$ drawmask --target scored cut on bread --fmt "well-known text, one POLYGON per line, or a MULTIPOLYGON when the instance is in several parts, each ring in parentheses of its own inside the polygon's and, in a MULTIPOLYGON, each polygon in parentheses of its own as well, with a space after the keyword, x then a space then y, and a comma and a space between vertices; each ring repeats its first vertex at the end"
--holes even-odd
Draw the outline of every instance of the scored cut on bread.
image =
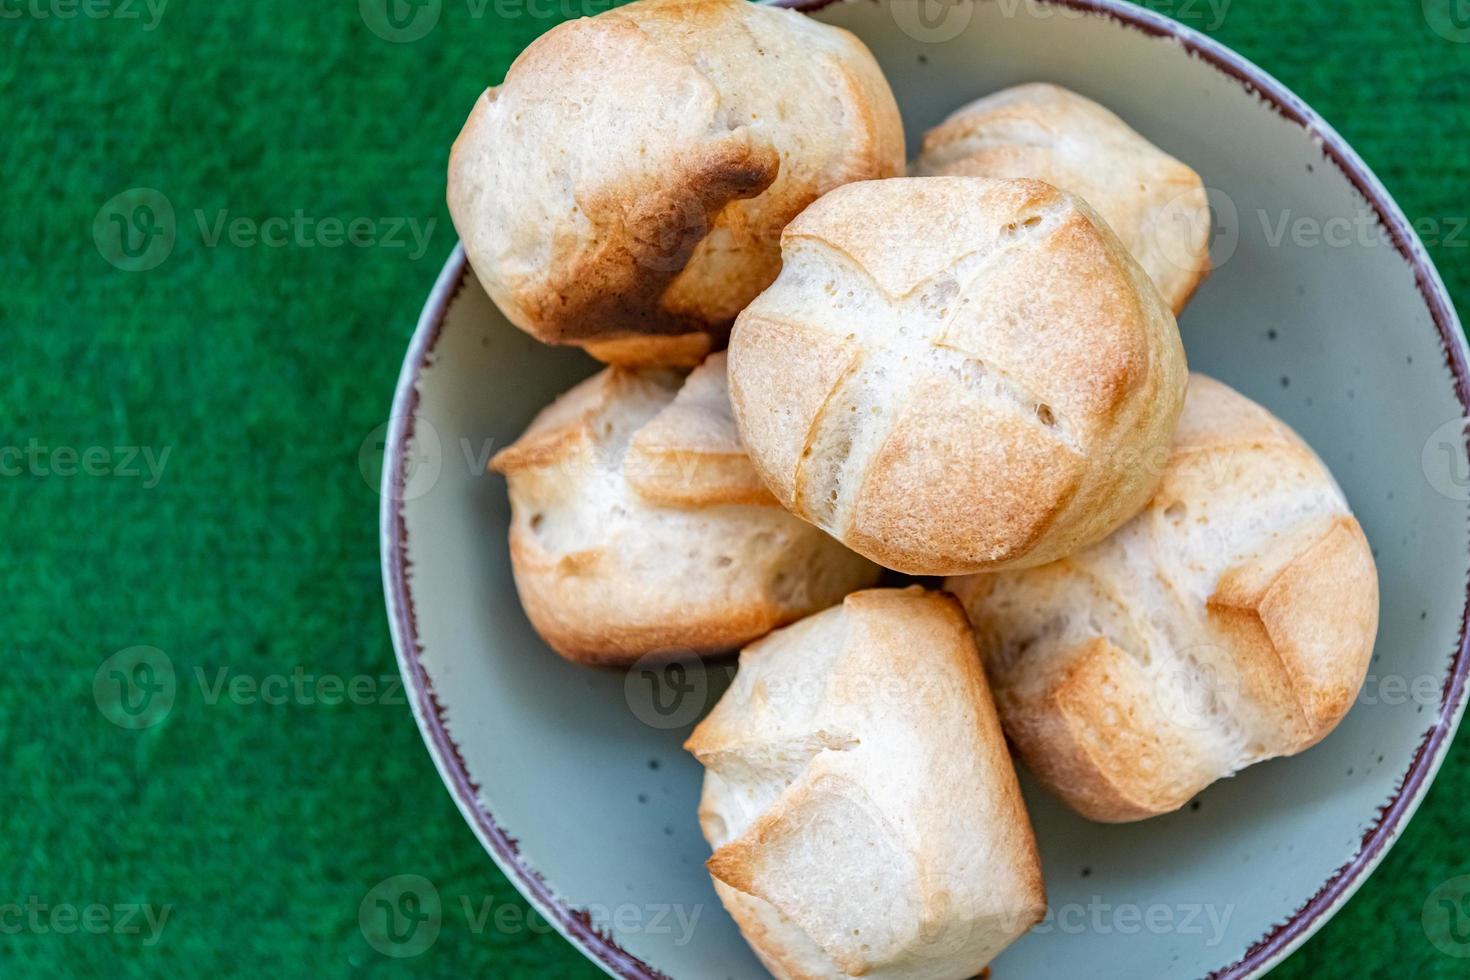
POLYGON ((930 176, 864 182, 837 188, 807 209, 784 231, 782 275, 741 314, 730 344, 730 386, 742 438, 764 481, 782 505, 882 565, 911 574, 956 574, 1044 563, 1100 539, 1136 512, 1152 492, 1158 473, 1139 463, 1165 453, 1182 402, 1187 370, 1175 320, 1142 270, 1085 202, 1040 181, 930 176))
POLYGON ((674 658, 729 650, 875 582, 881 571, 818 530, 782 511, 760 482, 743 449, 728 405, 724 353, 714 355, 686 378, 676 371, 607 369, 575 387, 542 412, 519 440, 493 457, 491 467, 507 476, 512 510, 510 553, 517 588, 530 621, 547 643, 570 660, 601 665, 629 664, 645 656, 674 658))
POLYGON ((952 175, 1039 179, 1083 198, 1099 213, 1142 266, 1177 315, 1210 271, 1211 212, 1202 180, 1194 170, 1150 143, 1112 112, 1092 100, 1055 84, 1033 83, 1005 89, 965 105, 924 136, 922 153, 914 168, 915 175, 952 175))
POLYGON ((714 852, 708 864, 718 894, 763 963, 780 980, 967 980, 1044 915, 1045 897, 1033 834, 968 625, 952 596, 913 587, 856 592, 837 606, 774 633, 743 650, 734 683, 685 744, 707 769, 699 819, 714 852))
POLYGON ((1263 408, 1218 381, 1194 373, 1180 424, 1157 493, 1139 515, 1102 543, 1043 567, 994 575, 953 578, 945 584, 961 598, 972 621, 1008 736, 1029 768, 1062 799, 1085 816, 1114 823, 1177 810, 1207 785, 1259 761, 1302 751, 1327 736, 1350 708, 1363 682, 1374 645, 1378 618, 1378 578, 1370 546, 1329 471, 1297 435, 1263 408))

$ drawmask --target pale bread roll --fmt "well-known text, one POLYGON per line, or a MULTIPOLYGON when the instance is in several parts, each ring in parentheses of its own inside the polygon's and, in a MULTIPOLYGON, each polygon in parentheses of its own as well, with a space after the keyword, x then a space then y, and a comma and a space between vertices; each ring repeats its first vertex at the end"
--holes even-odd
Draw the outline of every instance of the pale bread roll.
POLYGON ((911 574, 955 574, 1045 563, 1102 538, 1143 506, 1157 481, 1157 470, 1143 464, 1165 453, 1183 399, 1187 370, 1175 320, 1142 270, 1085 202, 1039 181, 930 176, 865 182, 833 190, 785 229, 782 275, 740 316, 730 344, 730 382, 736 417, 755 466, 781 504, 880 564, 911 574))
POLYGON ((733 685, 685 745, 707 769, 700 811, 701 826, 714 851, 709 866, 717 892, 764 964, 778 980, 967 980, 1044 915, 1045 897, 1033 834, 968 625, 952 596, 914 588, 855 592, 842 603, 746 647, 733 685))
POLYGON ((786 223, 823 192, 849 181, 901 174, 906 160, 902 127, 894 97, 869 50, 851 34, 799 14, 734 0, 641 0, 551 29, 519 55, 502 84, 481 96, 450 153, 448 203, 471 264, 493 300, 515 325, 547 342, 586 345, 593 354, 625 365, 690 364, 690 347, 722 347, 736 314, 775 277, 780 267, 779 234, 786 223), (600 343, 648 335, 653 340, 632 346, 600 343))
POLYGON ((1210 269, 1211 212, 1201 178, 1191 168, 1154 146, 1108 109, 1068 89, 1037 82, 1006 89, 961 107, 925 136, 915 174, 1036 178, 1084 198, 1107 222, 1152 279, 1175 313, 1180 312, 1210 269))
POLYGON ((1209 784, 1263 759, 1296 753, 1322 739, 1344 716, 1361 687, 1374 645, 1378 614, 1377 574, 1369 544, 1330 473, 1298 436, 1266 410, 1219 382, 1195 373, 1160 488, 1145 510, 1105 542, 1053 564, 1020 572, 952 579, 947 584, 963 600, 976 631, 1007 733, 1026 763, 1056 794, 1087 817, 1114 823, 1174 811, 1209 784))
POLYGON ((677 372, 607 369, 580 384, 543 411, 518 441, 495 456, 490 466, 508 477, 512 516, 510 550, 517 590, 530 621, 549 645, 572 661, 608 665, 629 664, 646 655, 677 657, 732 649, 875 582, 881 571, 817 530, 782 511, 760 483, 742 447, 730 413, 723 352, 712 357, 685 380, 677 372))

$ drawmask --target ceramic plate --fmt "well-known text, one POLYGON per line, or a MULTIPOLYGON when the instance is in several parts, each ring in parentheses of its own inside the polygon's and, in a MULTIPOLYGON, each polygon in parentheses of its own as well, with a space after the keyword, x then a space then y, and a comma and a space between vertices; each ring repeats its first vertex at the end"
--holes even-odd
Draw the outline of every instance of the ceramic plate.
MULTIPOLYGON (((1464 424, 1470 390, 1465 341, 1439 278, 1399 209, 1353 151, 1303 103, 1256 67, 1199 34, 1125 4, 1091 0, 948 3, 830 3, 812 15, 855 31, 875 51, 899 98, 911 143, 959 104, 1001 87, 1030 80, 1057 81, 1099 101, 1204 176, 1216 215, 1215 270, 1180 320, 1190 363, 1266 405, 1311 442, 1337 476, 1376 551, 1382 586, 1381 630, 1365 691, 1340 728, 1307 754, 1256 766, 1211 787, 1179 813, 1133 825, 1096 826, 1070 813, 1022 776, 1044 864, 1052 914, 995 962, 996 977, 1186 978, 1258 976, 1311 935, 1361 884, 1405 826, 1438 768, 1462 710, 1470 479, 1464 424)), ((597 367, 578 351, 543 347, 506 323, 454 251, 430 297, 406 357, 389 424, 382 517, 384 575, 392 634, 420 728, 447 786, 484 846, 529 900, 584 953, 614 976, 717 980, 764 975, 717 900, 702 865, 709 853, 695 819, 702 770, 679 749, 684 736, 724 687, 733 663, 679 674, 596 672, 568 665, 539 642, 516 602, 505 542, 509 513, 503 480, 483 471, 489 453, 515 439, 539 408, 597 367)))

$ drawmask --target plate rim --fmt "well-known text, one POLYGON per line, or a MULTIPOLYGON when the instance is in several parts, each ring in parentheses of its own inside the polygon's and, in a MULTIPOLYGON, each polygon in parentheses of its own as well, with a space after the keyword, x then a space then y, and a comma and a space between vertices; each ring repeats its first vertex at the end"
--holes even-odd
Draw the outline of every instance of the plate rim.
MULTIPOLYGON (((406 558, 408 536, 402 508, 408 448, 419 400, 418 384, 468 270, 463 244, 456 243, 423 307, 399 373, 387 426, 380 494, 380 552, 385 603, 395 654, 415 719, 430 755, 464 818, 504 874, 559 933, 610 975, 631 980, 671 980, 598 930, 587 913, 568 906, 519 852, 515 841, 480 801, 477 786, 446 726, 441 705, 420 658, 422 648, 406 558)), ((1404 214, 1373 172, 1342 137, 1293 92, 1255 64, 1213 39, 1166 17, 1120 0, 1029 0, 1038 5, 1065 7, 1107 18, 1146 35, 1170 39, 1316 138, 1323 152, 1365 199, 1400 255, 1415 273, 1416 286, 1437 330, 1457 401, 1470 419, 1470 348, 1442 278, 1404 214)), ((1348 901, 1386 856, 1418 808, 1440 768, 1465 709, 1465 690, 1470 667, 1470 583, 1468 579, 1458 644, 1449 664, 1436 717, 1424 734, 1400 785, 1362 839, 1358 853, 1340 867, 1300 909, 1250 946, 1236 961, 1211 973, 1207 980, 1245 980, 1263 975, 1307 941, 1348 901)), ((769 5, 811 12, 844 0, 761 0, 769 5)))

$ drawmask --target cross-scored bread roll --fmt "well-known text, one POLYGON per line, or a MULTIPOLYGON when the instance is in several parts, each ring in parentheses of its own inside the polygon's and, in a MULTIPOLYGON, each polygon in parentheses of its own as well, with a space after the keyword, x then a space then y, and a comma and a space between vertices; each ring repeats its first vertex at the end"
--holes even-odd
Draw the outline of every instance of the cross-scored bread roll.
POLYGON ((1174 811, 1209 784, 1258 761, 1299 752, 1320 740, 1341 720, 1361 687, 1374 644, 1378 615, 1377 575, 1370 547, 1329 472, 1298 436, 1270 413, 1221 383, 1195 373, 1160 489, 1145 510, 1103 543, 1050 565, 1019 572, 950 579, 974 625, 1007 734, 1027 764, 1055 793, 1087 817, 1114 823, 1174 811))
POLYGON ((685 745, 707 767, 699 821, 715 853, 708 863, 717 892, 761 960, 778 980, 967 980, 1044 915, 1045 897, 1033 834, 968 626, 952 596, 916 588, 857 592, 836 607, 789 626, 744 649, 733 685, 685 745))
POLYGON ((956 574, 1045 563, 1102 538, 1143 506, 1157 481, 1156 468, 1145 465, 1165 452, 1183 399, 1187 371, 1174 318, 1140 268, 1086 203, 1039 181, 930 176, 849 184, 821 198, 785 229, 781 277, 741 314, 730 343, 730 384, 736 416, 754 464, 781 504, 880 564, 911 574, 956 574))
POLYGON ((714 355, 685 380, 676 371, 608 369, 581 383, 540 413, 520 439, 496 455, 490 465, 508 477, 512 515, 510 551, 517 588, 529 619, 546 642, 569 660, 602 665, 629 664, 646 655, 678 656, 732 649, 875 582, 881 571, 818 530, 783 512, 760 483, 740 443, 730 412, 723 353, 714 355))
POLYGON ((513 323, 546 342, 582 344, 596 355, 620 364, 691 363, 690 349, 722 346, 736 314, 775 277, 780 267, 779 234, 786 223, 823 192, 850 181, 901 174, 906 163, 902 127, 894 97, 869 50, 851 34, 796 13, 735 0, 641 0, 556 27, 529 46, 512 65, 503 84, 482 94, 450 154, 448 205, 473 267, 493 300, 513 323), (643 337, 643 343, 607 343, 643 337))
POLYGON ((1105 107, 1057 85, 1035 83, 1008 88, 962 107, 926 134, 915 174, 1036 178, 1082 197, 1102 216, 1149 275, 1176 314, 1181 311, 1210 269, 1211 213, 1201 179, 1191 168, 1154 146, 1105 107))

